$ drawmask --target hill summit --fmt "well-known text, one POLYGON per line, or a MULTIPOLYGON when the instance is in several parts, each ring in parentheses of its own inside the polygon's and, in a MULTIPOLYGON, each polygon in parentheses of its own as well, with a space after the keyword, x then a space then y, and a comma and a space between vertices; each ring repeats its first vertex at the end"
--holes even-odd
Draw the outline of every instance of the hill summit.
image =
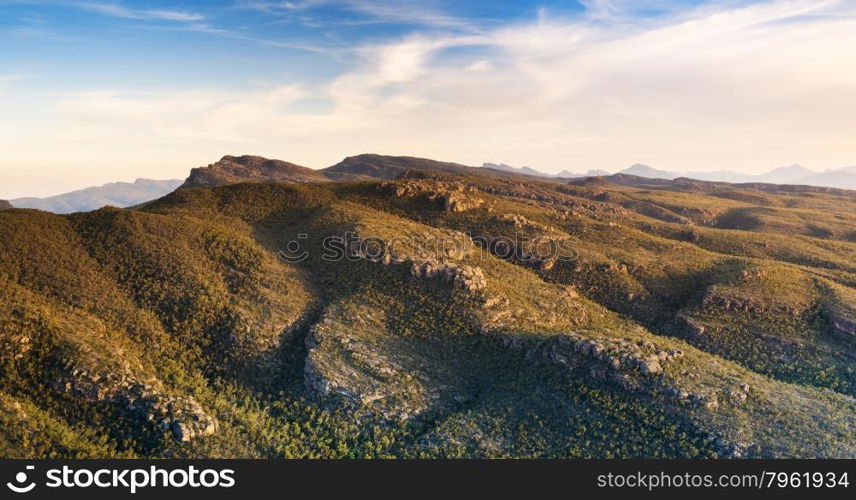
POLYGON ((240 156, 233 156, 227 155, 217 162, 204 167, 194 168, 181 188, 198 187, 210 187, 245 182, 323 182, 328 180, 323 174, 310 168, 283 161, 248 155, 240 156))

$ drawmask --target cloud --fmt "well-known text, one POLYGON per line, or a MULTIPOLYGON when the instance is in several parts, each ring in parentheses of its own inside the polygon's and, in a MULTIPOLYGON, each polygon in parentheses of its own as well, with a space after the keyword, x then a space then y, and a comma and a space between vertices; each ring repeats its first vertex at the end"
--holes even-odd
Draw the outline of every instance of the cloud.
POLYGON ((12 150, 32 164, 55 159, 55 151, 90 168, 102 160, 106 169, 120 160, 129 166, 168 165, 180 172, 224 153, 256 153, 322 168, 346 155, 362 152, 421 155, 477 165, 489 158, 551 171, 602 168, 613 171, 638 161, 673 170, 730 169, 758 171, 797 161, 821 169, 854 163, 856 128, 856 78, 856 5, 843 1, 777 0, 723 7, 711 3, 635 22, 593 14, 575 18, 555 18, 546 13, 537 20, 466 34, 418 32, 395 40, 364 45, 353 51, 354 68, 322 84, 289 83, 243 91, 194 90, 167 93, 101 92, 56 97, 50 128, 37 135, 13 130, 0 141, 3 150, 12 150))
POLYGON ((260 132, 269 137, 276 134, 275 127, 266 127, 274 116, 288 116, 291 107, 308 94, 298 86, 284 86, 252 92, 230 92, 210 90, 171 92, 133 93, 110 91, 66 95, 59 104, 59 111, 64 120, 79 126, 65 129, 59 133, 60 140, 84 143, 93 139, 97 141, 98 134, 106 129, 113 130, 112 135, 137 135, 142 141, 154 144, 188 140, 223 141, 235 143, 254 142, 254 134, 260 132))
POLYGON ((17 81, 28 78, 25 75, 21 74, 0 74, 0 84, 17 81))
POLYGON ((114 17, 126 19, 141 20, 173 21, 178 22, 198 22, 204 20, 205 16, 200 14, 182 11, 158 9, 147 10, 145 9, 131 9, 118 4, 109 3, 87 2, 75 3, 76 7, 114 17))
MULTIPOLYGON (((241 3, 242 7, 265 11, 269 13, 285 13, 290 16, 297 12, 313 10, 323 8, 340 10, 364 16, 374 23, 405 24, 410 24, 445 28, 474 29, 473 25, 468 21, 445 13, 434 0, 295 0, 278 2, 264 1, 254 1, 241 3)), ((367 21, 339 21, 334 22, 339 24, 362 23, 367 21)), ((325 23, 313 18, 310 23, 319 24, 325 23)))

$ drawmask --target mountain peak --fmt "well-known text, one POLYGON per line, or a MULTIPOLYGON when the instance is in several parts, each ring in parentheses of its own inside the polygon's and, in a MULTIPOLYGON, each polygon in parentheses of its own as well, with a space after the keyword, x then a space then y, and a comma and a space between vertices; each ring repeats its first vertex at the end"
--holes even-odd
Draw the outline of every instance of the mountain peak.
POLYGON ((816 172, 812 170, 795 163, 788 166, 784 166, 776 168, 768 173, 780 173, 778 174, 791 173, 797 175, 810 175, 816 173, 816 172))
POLYGON ((682 176, 678 173, 656 169, 647 165, 639 163, 637 163, 617 173, 652 178, 657 178, 672 179, 682 176))
POLYGON ((420 170, 461 173, 469 173, 475 168, 455 163, 438 161, 424 158, 404 156, 389 156, 377 154, 361 154, 356 156, 349 156, 339 163, 321 171, 329 178, 335 180, 350 180, 362 178, 389 179, 397 178, 410 170, 420 170))
POLYGON ((327 180, 325 176, 318 171, 291 163, 279 160, 268 159, 260 156, 246 155, 237 156, 225 155, 217 162, 204 167, 194 168, 181 188, 196 187, 209 187, 246 182, 322 182, 327 180))

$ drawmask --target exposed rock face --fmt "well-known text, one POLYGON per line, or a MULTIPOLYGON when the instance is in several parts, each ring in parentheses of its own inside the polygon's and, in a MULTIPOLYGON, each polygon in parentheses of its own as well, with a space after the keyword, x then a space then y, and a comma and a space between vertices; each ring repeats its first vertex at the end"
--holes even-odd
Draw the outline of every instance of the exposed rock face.
POLYGON ((487 284, 484 274, 481 268, 455 262, 454 259, 462 258, 465 252, 461 248, 454 245, 446 250, 449 258, 419 257, 407 256, 396 253, 383 243, 383 248, 373 251, 368 250, 368 245, 363 243, 368 240, 355 239, 350 243, 349 250, 351 255, 380 262, 386 265, 409 265, 411 274, 416 277, 422 278, 441 279, 459 289, 471 292, 476 292, 486 288, 487 284))
MULTIPOLYGON (((406 420, 421 414, 438 404, 441 398, 441 384, 431 380, 423 369, 430 362, 418 351, 410 351, 406 342, 388 334, 385 313, 376 309, 344 311, 335 303, 325 312, 320 321, 311 328, 306 340, 307 355, 304 366, 304 382, 308 390, 321 399, 359 410, 363 408, 390 420, 406 420)), ((438 279, 457 289, 474 294, 481 300, 487 313, 503 310, 508 301, 499 299, 489 300, 484 292, 487 286, 485 275, 480 268, 460 263, 453 259, 465 257, 467 249, 457 248, 448 258, 440 259, 424 256, 407 255, 391 249, 385 242, 358 238, 350 242, 348 249, 350 254, 384 265, 407 266, 411 275, 420 279, 438 279)))
POLYGON ((449 182, 426 180, 405 180, 396 182, 385 182, 378 186, 379 190, 387 192, 397 197, 411 197, 425 194, 429 200, 441 203, 444 209, 449 212, 462 212, 483 206, 484 201, 479 195, 479 191, 474 188, 459 182, 449 182))
MULTIPOLYGON (((749 384, 731 376, 719 373, 720 381, 713 384, 703 381, 699 374, 683 370, 677 377, 676 369, 668 370, 672 363, 677 363, 686 355, 681 349, 663 349, 648 341, 599 336, 594 332, 568 332, 541 342, 535 347, 525 347, 527 358, 569 369, 588 377, 608 383, 614 383, 625 391, 665 396, 672 404, 684 406, 700 420, 707 420, 711 413, 733 411, 745 404, 752 394, 749 384), (731 388, 722 388, 722 382, 731 388)), ((727 458, 751 457, 758 453, 757 446, 738 433, 728 432, 718 435, 712 435, 708 438, 714 442, 720 457, 727 458)), ((510 336, 507 345, 517 348, 527 345, 510 336)))
POLYGON ((473 195, 467 196, 469 195, 459 192, 454 192, 446 195, 442 195, 442 198, 445 210, 449 212, 462 212, 480 207, 484 203, 483 199, 473 195))
MULTIPOLYGON (((578 332, 569 332, 557 336, 540 343, 537 347, 528 349, 526 355, 530 359, 564 367, 571 370, 581 370, 594 379, 611 380, 627 391, 634 392, 641 391, 664 394, 679 404, 689 404, 711 410, 718 409, 719 396, 705 388, 679 385, 665 373, 668 366, 686 355, 681 349, 662 349, 647 341, 633 341, 621 338, 603 337, 590 337, 578 332)), ((735 404, 743 403, 748 396, 748 384, 738 384, 739 389, 723 396, 735 404)), ((697 378, 695 374, 681 373, 688 381, 697 378)), ((519 347, 511 337, 509 344, 513 347, 519 347)))
POLYGON ((663 371, 663 365, 684 355, 681 350, 657 350, 652 344, 641 344, 618 338, 591 339, 577 333, 572 332, 559 335, 554 342, 547 344, 541 353, 542 359, 571 367, 577 367, 582 359, 589 358, 603 362, 606 366, 619 371, 629 372, 636 371, 644 375, 653 375, 663 371))
POLYGON ((846 334, 856 336, 856 321, 842 316, 835 313, 830 314, 830 323, 833 328, 837 331, 846 334))
POLYGON ((273 160, 255 156, 224 156, 221 160, 206 167, 194 168, 181 188, 200 187, 209 187, 246 182, 292 182, 296 183, 317 182, 325 182, 330 180, 322 173, 309 168, 278 160, 273 160))
POLYGON ((200 404, 190 397, 170 396, 153 387, 153 384, 140 381, 131 376, 115 373, 104 375, 89 372, 80 368, 72 368, 69 375, 53 382, 53 388, 59 392, 69 393, 91 402, 113 402, 155 424, 164 432, 169 432, 177 440, 186 442, 199 437, 211 435, 217 431, 218 425, 216 420, 205 412, 200 404))
POLYGON ((485 277, 481 268, 465 265, 460 265, 449 262, 424 261, 412 263, 411 274, 418 277, 436 278, 440 278, 458 288, 464 290, 473 292, 485 289, 487 285, 485 277))
POLYGON ((0 200, 0 210, 5 210, 15 208, 9 202, 4 200, 0 200))
POLYGON ((395 349, 395 340, 383 335, 385 319, 381 311, 367 311, 355 317, 350 316, 334 305, 326 311, 321 320, 311 328, 306 340, 307 354, 304 367, 304 381, 307 389, 320 398, 355 409, 368 409, 390 420, 406 420, 423 412, 436 402, 440 395, 427 380, 420 378, 421 372, 416 368, 427 361, 408 355, 403 355, 395 349))
POLYGON ((500 217, 501 220, 509 222, 516 228, 520 228, 536 230, 542 230, 541 226, 534 223, 530 221, 525 217, 521 215, 513 214, 505 214, 500 217))

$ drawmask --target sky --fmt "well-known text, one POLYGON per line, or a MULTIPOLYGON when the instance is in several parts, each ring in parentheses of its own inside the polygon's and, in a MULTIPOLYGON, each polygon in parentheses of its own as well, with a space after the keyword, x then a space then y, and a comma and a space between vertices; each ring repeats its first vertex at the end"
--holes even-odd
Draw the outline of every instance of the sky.
POLYGON ((723 170, 756 173, 795 163, 819 170, 856 165, 856 0, 669 1, 659 0, 500 1, 490 0, 222 0, 218 1, 0 0, 0 199, 49 195, 119 180, 185 178, 191 168, 211 164, 224 155, 257 154, 321 169, 360 152, 417 156, 474 165, 499 162, 553 172, 617 171, 636 162, 680 172, 723 170))

